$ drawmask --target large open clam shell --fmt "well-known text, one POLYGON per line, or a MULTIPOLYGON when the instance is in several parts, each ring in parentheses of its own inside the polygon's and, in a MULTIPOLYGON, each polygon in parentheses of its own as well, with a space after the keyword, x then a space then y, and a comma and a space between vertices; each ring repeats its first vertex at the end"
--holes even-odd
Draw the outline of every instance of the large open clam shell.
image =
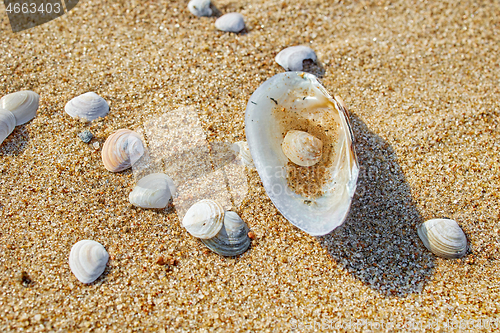
POLYGON ((103 146, 102 153, 101 153, 103 162, 106 169, 112 172, 119 172, 128 168, 144 154, 144 145, 140 136, 136 133, 128 129, 119 129, 108 137, 103 146))
POLYGON ((90 283, 96 280, 104 271, 109 258, 109 255, 105 248, 98 242, 91 240, 81 240, 72 247, 69 258, 70 269, 77 278, 79 280, 84 283, 90 283))
POLYGON ((0 108, 0 144, 11 134, 14 129, 16 125, 16 120, 14 115, 8 110, 0 108))
POLYGON ((222 227, 215 237, 207 239, 201 239, 202 242, 213 251, 222 256, 236 256, 245 252, 251 244, 251 240, 248 236, 249 229, 246 223, 239 217, 237 213, 230 211, 226 211, 224 217, 224 222, 222 227))
POLYGON ((202 239, 207 239, 215 237, 222 228, 224 219, 224 208, 218 203, 209 199, 205 199, 198 202, 189 208, 184 217, 182 223, 183 227, 193 236, 202 239))
POLYGON ((176 188, 172 179, 163 173, 152 173, 140 179, 137 184, 129 195, 129 202, 136 206, 143 208, 165 208, 167 205, 171 197, 175 194, 176 188))
POLYGON ((340 99, 333 99, 326 91, 314 75, 301 72, 288 72, 275 75, 259 87, 250 98, 246 110, 245 126, 247 139, 253 160, 267 193, 274 204, 287 220, 299 228, 312 235, 324 235, 341 225, 347 216, 356 185, 359 170, 353 143, 354 139, 349 122, 347 111, 340 99), (305 131, 318 138, 323 142, 322 161, 311 167, 301 167, 292 165, 281 149, 284 136, 291 130, 305 131))
POLYGON ((439 256, 446 258, 459 258, 465 255, 467 248, 467 240, 464 233, 456 221, 449 219, 431 219, 421 224, 417 229, 418 234, 427 249, 439 256))
POLYGON ((27 90, 29 91, 21 91, 9 94, 5 96, 0 99, 0 108, 6 109, 12 112, 16 120, 16 126, 26 123, 35 117, 39 104, 39 96, 37 93, 27 90))
POLYGON ((109 106, 105 99, 93 92, 87 92, 72 99, 66 104, 65 109, 66 113, 72 117, 76 118, 76 117, 84 119, 91 121, 95 119, 100 117, 104 117, 108 114, 109 110, 109 106))

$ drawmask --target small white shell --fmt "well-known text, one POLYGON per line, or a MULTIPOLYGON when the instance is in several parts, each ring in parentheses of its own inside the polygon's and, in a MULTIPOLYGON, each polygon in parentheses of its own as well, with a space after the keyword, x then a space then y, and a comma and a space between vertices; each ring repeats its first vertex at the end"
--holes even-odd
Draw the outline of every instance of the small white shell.
POLYGON ((431 219, 421 224, 417 229, 418 234, 426 248, 438 256, 446 258, 459 258, 465 255, 467 248, 467 240, 465 234, 459 226, 456 221, 449 219, 431 219))
POLYGON ((205 199, 198 202, 189 208, 184 217, 182 223, 183 227, 193 236, 198 238, 205 239, 213 238, 222 229, 224 218, 224 210, 222 206, 213 200, 205 199))
POLYGON ((136 133, 128 129, 120 129, 108 137, 103 146, 102 151, 102 158, 105 168, 112 172, 120 172, 132 166, 144 153, 144 146, 140 136, 136 133))
POLYGON ((314 51, 310 48, 306 46, 293 46, 285 49, 278 53, 276 57, 275 56, 275 61, 287 71, 301 71, 303 68, 303 61, 309 59, 316 63, 317 57, 314 51))
POLYGON ((146 176, 140 179, 137 184, 129 195, 129 202, 134 205, 143 208, 165 208, 173 194, 175 194, 176 188, 172 179, 165 174, 161 173, 155 173, 146 176))
POLYGON ((241 14, 237 13, 228 13, 218 18, 215 22, 215 26, 217 29, 222 31, 238 33, 239 32, 245 28, 244 18, 241 14))
POLYGON ((314 165, 320 161, 322 156, 322 141, 319 139, 308 133, 303 131, 292 130, 287 132, 282 143, 282 149, 284 154, 294 163, 300 166, 306 166, 306 167, 314 165))
POLYGON ((251 240, 248 236, 249 229, 245 222, 239 217, 237 213, 230 211, 226 211, 225 213, 223 226, 215 237, 208 239, 201 239, 202 242, 213 251, 222 256, 236 256, 245 252, 251 244, 251 240))
POLYGON ((212 11, 210 7, 211 1, 209 0, 191 0, 188 4, 188 8, 191 13, 199 17, 202 16, 210 16, 212 15, 212 11))
POLYGON ((69 258, 69 264, 71 270, 78 280, 84 283, 91 283, 97 279, 104 271, 109 258, 109 255, 105 248, 98 242, 90 240, 81 240, 72 247, 69 258))
POLYGON ((84 119, 91 121, 97 118, 106 116, 109 111, 109 106, 107 102, 100 96, 93 92, 88 92, 74 98, 67 103, 65 107, 65 112, 72 117, 76 118, 76 117, 84 119))
POLYGON ((251 168, 255 168, 250 151, 248 145, 249 144, 245 141, 238 141, 233 144, 231 148, 238 156, 241 160, 243 164, 251 168))
POLYGON ((20 91, 18 92, 12 93, 5 96, 0 99, 0 108, 6 109, 12 112, 16 120, 16 126, 23 124, 29 121, 35 117, 39 104, 39 95, 32 91, 20 91))
POLYGON ((16 120, 14 115, 8 110, 0 108, 0 144, 11 134, 14 129, 16 125, 16 120))

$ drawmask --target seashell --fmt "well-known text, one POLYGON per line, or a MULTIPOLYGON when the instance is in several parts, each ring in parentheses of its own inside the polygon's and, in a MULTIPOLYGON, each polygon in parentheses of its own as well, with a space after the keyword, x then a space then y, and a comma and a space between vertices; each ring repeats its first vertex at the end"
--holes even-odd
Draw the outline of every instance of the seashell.
POLYGON ((191 13, 199 17, 202 16, 210 16, 212 15, 212 11, 210 7, 211 1, 209 0, 191 0, 188 4, 188 8, 191 13))
POLYGON ((16 120, 16 126, 26 123, 35 117, 39 104, 39 96, 37 93, 27 90, 29 91, 21 91, 9 94, 5 96, 0 99, 0 108, 6 109, 12 112, 16 120))
POLYGON ((237 13, 228 13, 218 18, 215 22, 215 26, 217 29, 222 31, 238 33, 239 32, 245 28, 244 18, 241 14, 237 13))
POLYGON ((276 57, 275 56, 275 61, 287 71, 299 71, 303 70, 303 61, 309 59, 316 63, 317 58, 316 54, 312 49, 306 46, 293 46, 285 49, 278 53, 276 57))
POLYGON ((93 136, 93 134, 88 130, 84 130, 84 131, 78 134, 78 136, 84 143, 88 143, 92 140, 93 136))
POLYGON ((102 151, 102 158, 105 168, 112 172, 120 172, 132 166, 144 153, 144 146, 140 136, 136 133, 128 129, 120 129, 108 137, 103 146, 102 151))
POLYGON ((201 239, 202 242, 213 251, 222 256, 236 256, 245 252, 249 247, 251 243, 251 239, 248 237, 249 229, 245 222, 239 217, 237 213, 230 211, 226 211, 224 217, 224 222, 222 227, 215 237, 207 239, 201 239))
POLYGON ((224 210, 222 206, 213 200, 205 199, 198 202, 189 208, 184 217, 182 223, 183 226, 192 236, 203 239, 207 239, 215 237, 222 227, 224 219, 224 210))
POLYGON ((243 164, 251 168, 255 168, 250 152, 247 141, 239 141, 234 143, 231 147, 234 152, 239 156, 243 164))
POLYGON ((0 144, 12 133, 16 125, 16 121, 15 117, 12 113, 11 111, 4 109, 0 108, 0 144))
POLYGON ((90 283, 96 280, 104 271, 109 258, 109 255, 105 248, 98 242, 90 240, 81 240, 72 247, 69 258, 69 264, 71 270, 78 280, 84 283, 90 283))
POLYGON ((283 153, 294 163, 300 166, 310 166, 314 165, 320 161, 322 156, 322 141, 306 132, 294 130, 290 130, 286 135, 283 141, 282 146, 283 153))
POLYGON ((330 96, 314 75, 302 72, 286 72, 274 76, 265 82, 252 94, 246 108, 245 129, 248 143, 254 163, 268 195, 276 207, 288 221, 304 231, 314 236, 325 235, 343 223, 348 213, 355 190, 359 169, 353 143, 354 139, 349 122, 347 110, 341 100, 330 96), (282 150, 284 135, 293 130, 306 132, 322 141, 323 147, 320 161, 313 166, 303 167, 290 162, 282 150))
POLYGON ((467 240, 465 234, 459 226, 456 221, 449 219, 431 219, 421 224, 417 229, 417 233, 427 249, 436 255, 446 258, 459 258, 465 255, 467 248, 467 240))
POLYGON ((150 174, 140 179, 137 184, 129 195, 129 202, 134 205, 143 208, 165 208, 167 205, 170 199, 177 191, 172 179, 163 173, 153 173, 155 174, 150 174))
POLYGON ((100 117, 104 117, 108 114, 109 110, 109 106, 107 102, 100 96, 93 92, 88 92, 74 98, 67 103, 65 107, 65 112, 69 115, 74 118, 81 118, 90 121, 100 117))

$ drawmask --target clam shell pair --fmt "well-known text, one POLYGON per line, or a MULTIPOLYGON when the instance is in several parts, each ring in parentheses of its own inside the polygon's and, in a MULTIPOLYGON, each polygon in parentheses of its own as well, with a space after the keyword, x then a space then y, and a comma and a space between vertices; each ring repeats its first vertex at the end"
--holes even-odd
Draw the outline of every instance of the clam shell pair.
POLYGON ((26 123, 35 117, 39 104, 39 95, 32 91, 20 91, 6 95, 0 99, 0 144, 11 134, 16 126, 26 123))
POLYGON ((91 121, 100 117, 104 117, 108 114, 109 110, 109 106, 107 102, 100 96, 93 92, 88 92, 74 98, 67 103, 65 107, 65 112, 69 115, 74 118, 79 118, 91 121))
POLYGON ((451 259, 463 257, 467 250, 467 240, 464 233, 456 221, 449 219, 432 219, 423 223, 418 227, 417 232, 425 247, 433 253, 438 256, 451 259))
POLYGON ((170 199, 176 192, 176 187, 172 179, 165 174, 161 173, 155 173, 146 176, 140 179, 137 184, 129 195, 129 202, 135 206, 143 208, 165 208, 167 205, 170 199))
POLYGON ((359 169, 353 143, 354 139, 351 128, 346 107, 340 98, 332 98, 314 75, 302 72, 286 72, 274 76, 265 82, 252 94, 246 108, 245 125, 247 140, 254 163, 268 195, 276 207, 288 221, 304 231, 314 236, 325 235, 343 223, 347 216, 356 187, 359 169), (311 139, 309 135, 319 140, 311 139))
POLYGON ((199 238, 208 247, 213 251, 223 256, 236 256, 245 252, 250 245, 251 240, 248 236, 249 229, 245 222, 235 212, 229 211, 225 211, 221 205, 212 200, 204 199, 191 206, 184 216, 182 223, 183 227, 193 236, 199 238))
POLYGON ((78 280, 84 283, 91 283, 97 279, 104 271, 107 263, 109 259, 109 255, 105 248, 98 242, 90 240, 81 240, 72 247, 69 258, 69 265, 71 270, 78 280))
POLYGON ((108 137, 103 146, 102 153, 101 153, 103 162, 106 169, 112 172, 119 172, 129 168, 137 161, 139 160, 144 153, 145 149, 140 136, 136 133, 128 129, 119 129, 108 137))

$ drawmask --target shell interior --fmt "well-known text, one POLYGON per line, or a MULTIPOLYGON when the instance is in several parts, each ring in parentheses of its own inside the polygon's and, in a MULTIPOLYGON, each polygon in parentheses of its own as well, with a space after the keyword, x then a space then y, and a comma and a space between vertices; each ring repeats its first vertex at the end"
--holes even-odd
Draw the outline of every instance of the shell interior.
POLYGON ((222 206, 213 200, 205 199, 196 203, 188 209, 183 219, 182 224, 183 226, 189 233, 195 237, 203 239, 207 239, 215 237, 222 227, 224 219, 224 210, 222 206))
POLYGON ((467 240, 463 231, 455 221, 450 219, 432 219, 423 223, 418 227, 417 232, 425 247, 433 253, 444 258, 459 258, 465 255, 467 248, 467 240))
POLYGON ((140 179, 137 184, 129 195, 129 202, 134 205, 143 208, 165 208, 173 194, 175 194, 176 188, 172 179, 165 174, 161 173, 155 173, 146 176, 140 179))
POLYGON ((236 256, 245 252, 249 247, 251 243, 251 240, 248 236, 249 229, 246 223, 239 217, 237 213, 230 211, 225 211, 224 223, 222 227, 215 237, 208 239, 201 239, 202 242, 213 251, 222 256, 236 256))
POLYGON ((314 51, 310 48, 306 46, 301 45, 289 47, 279 52, 275 58, 275 61, 287 71, 299 71, 303 70, 303 61, 309 59, 316 63, 317 57, 314 51))
POLYGON ((16 126, 23 124, 29 121, 35 117, 39 104, 39 95, 32 91, 20 91, 18 92, 12 93, 5 96, 0 99, 0 108, 6 109, 12 112, 16 120, 16 126))
POLYGON ((84 119, 91 121, 97 118, 106 116, 109 111, 109 106, 107 102, 100 96, 93 92, 88 92, 74 98, 67 103, 65 107, 66 113, 72 117, 76 117, 84 119))
POLYGON ((109 258, 109 255, 105 248, 98 242, 90 240, 81 240, 72 247, 69 258, 70 269, 77 278, 79 280, 84 283, 90 283, 96 280, 104 271, 109 258))
POLYGON ((247 140, 254 163, 268 195, 284 217, 294 225, 312 235, 325 235, 343 223, 347 215, 355 189, 359 170, 353 144, 353 137, 349 122, 347 111, 341 103, 331 97, 312 74, 300 72, 288 72, 275 75, 259 87, 250 98, 246 110, 245 125, 247 140), (294 167, 284 154, 281 147, 285 134, 291 130, 299 130, 307 132, 323 141, 323 152, 321 161, 313 167, 294 167))

